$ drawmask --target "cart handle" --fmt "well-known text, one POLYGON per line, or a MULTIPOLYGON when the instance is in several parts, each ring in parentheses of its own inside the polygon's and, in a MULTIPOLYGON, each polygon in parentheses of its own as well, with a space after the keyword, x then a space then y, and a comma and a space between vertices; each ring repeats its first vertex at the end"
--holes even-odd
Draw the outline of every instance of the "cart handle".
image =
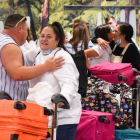
POLYGON ((70 107, 70 106, 67 100, 62 94, 56 93, 53 95, 52 95, 51 99, 52 103, 59 104, 57 103, 61 102, 65 104, 60 108, 66 109, 69 109, 70 107))
POLYGON ((139 84, 140 84, 140 75, 138 75, 137 77, 136 75, 135 82, 139 84))

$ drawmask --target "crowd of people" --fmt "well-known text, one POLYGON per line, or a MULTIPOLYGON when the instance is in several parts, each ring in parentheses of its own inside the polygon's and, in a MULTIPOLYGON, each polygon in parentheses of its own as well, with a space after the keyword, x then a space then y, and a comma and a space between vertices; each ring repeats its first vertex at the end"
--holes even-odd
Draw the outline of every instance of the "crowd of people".
POLYGON ((13 14, 8 16, 5 22, 3 31, 0 35, 0 90, 7 92, 11 96, 13 100, 21 100, 26 101, 28 93, 29 83, 30 80, 30 88, 34 87, 38 82, 48 81, 53 88, 55 93, 60 93, 66 98, 70 105, 70 109, 65 109, 59 108, 58 123, 57 136, 57 140, 74 140, 74 139, 81 114, 81 96, 78 92, 79 84, 79 73, 76 65, 70 54, 75 54, 82 50, 83 50, 85 55, 87 67, 101 63, 106 61, 114 63, 131 63, 134 69, 140 70, 140 57, 138 48, 136 42, 132 39, 133 33, 133 28, 130 24, 123 22, 117 23, 114 17, 110 16, 105 19, 106 24, 100 25, 95 28, 95 36, 90 40, 90 31, 89 24, 83 20, 79 19, 74 21, 72 38, 68 40, 63 28, 59 22, 54 22, 45 26, 41 30, 39 40, 39 44, 40 48, 36 47, 36 44, 32 41, 33 45, 30 44, 28 39, 30 38, 29 33, 29 28, 26 21, 26 17, 19 14, 13 14))

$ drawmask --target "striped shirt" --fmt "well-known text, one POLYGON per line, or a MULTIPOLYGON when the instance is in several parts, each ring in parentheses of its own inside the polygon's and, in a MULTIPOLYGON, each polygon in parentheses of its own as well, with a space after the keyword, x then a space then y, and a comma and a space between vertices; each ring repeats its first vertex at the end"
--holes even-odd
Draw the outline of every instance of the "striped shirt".
MULTIPOLYGON (((27 81, 16 81, 12 79, 5 69, 2 64, 1 55, 0 56, 0 90, 3 91, 7 92, 12 98, 14 100, 21 100, 25 101, 28 94, 29 82, 27 81)), ((7 34, 3 32, 0 35, 0 53, 1 53, 2 48, 7 45, 10 44, 14 44, 18 46, 19 46, 13 38, 7 34)), ((24 64, 26 67, 26 63, 24 59, 24 64)))

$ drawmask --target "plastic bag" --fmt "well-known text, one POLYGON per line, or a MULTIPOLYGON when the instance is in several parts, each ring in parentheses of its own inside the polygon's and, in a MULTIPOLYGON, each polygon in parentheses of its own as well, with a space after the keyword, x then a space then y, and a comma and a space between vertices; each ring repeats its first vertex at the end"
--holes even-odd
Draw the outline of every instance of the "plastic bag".
POLYGON ((33 88, 29 88, 28 91, 29 93, 27 97, 26 101, 29 102, 35 103, 44 107, 47 107, 48 109, 52 109, 52 105, 53 107, 51 100, 51 98, 54 93, 52 86, 47 82, 38 82, 33 88))

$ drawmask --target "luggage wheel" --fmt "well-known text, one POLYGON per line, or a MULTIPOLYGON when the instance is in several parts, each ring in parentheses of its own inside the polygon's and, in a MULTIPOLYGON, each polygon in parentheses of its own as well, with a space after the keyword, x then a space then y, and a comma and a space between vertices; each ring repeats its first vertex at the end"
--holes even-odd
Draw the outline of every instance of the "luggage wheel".
POLYGON ((110 123, 110 119, 106 118, 106 116, 105 115, 101 115, 101 117, 100 115, 98 119, 99 121, 100 122, 108 124, 110 123))
POLYGON ((136 68, 132 68, 133 72, 133 76, 136 76, 137 72, 138 72, 136 68))
POLYGON ((18 140, 19 135, 17 134, 11 134, 11 139, 9 140, 18 140))
POLYGON ((127 81, 128 79, 128 78, 123 76, 122 74, 118 74, 118 77, 119 81, 127 81))
POLYGON ((26 104, 19 101, 17 101, 16 103, 15 101, 14 108, 14 109, 23 110, 27 109, 26 108, 26 104))

